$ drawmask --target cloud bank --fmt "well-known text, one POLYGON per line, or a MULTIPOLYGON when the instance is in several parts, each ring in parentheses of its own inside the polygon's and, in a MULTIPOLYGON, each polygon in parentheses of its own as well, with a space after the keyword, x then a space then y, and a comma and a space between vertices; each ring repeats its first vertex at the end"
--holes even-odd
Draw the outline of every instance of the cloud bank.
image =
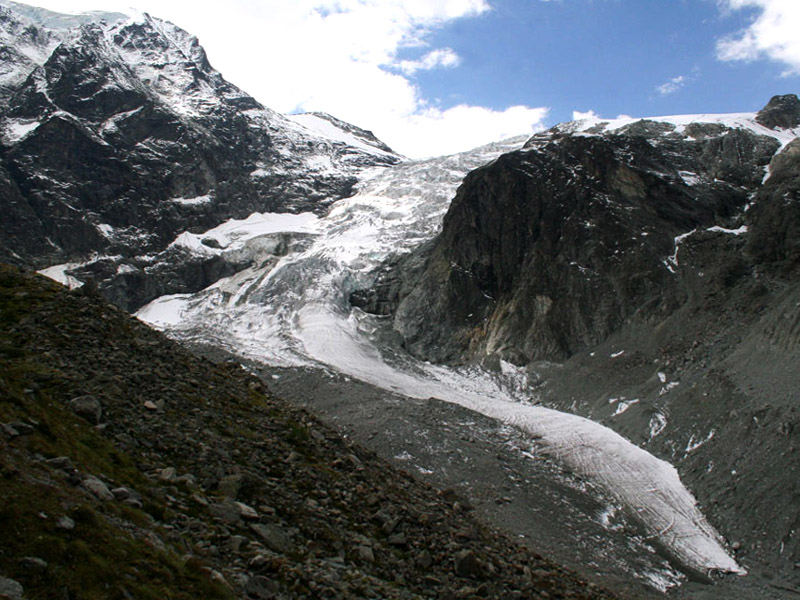
POLYGON ((760 12, 753 22, 744 30, 720 40, 717 44, 717 57, 725 61, 751 61, 765 58, 785 64, 787 69, 784 75, 800 75, 800 2, 796 0, 721 0, 720 5, 729 10, 755 9, 760 12))
POLYGON ((32 0, 30 2, 59 12, 97 9, 101 3, 104 10, 126 10, 129 6, 170 21, 198 36, 214 66, 230 80, 272 109, 283 112, 323 111, 370 130, 399 152, 413 158, 452 153, 516 134, 527 133, 541 127, 548 110, 515 105, 501 110, 467 105, 443 108, 422 93, 413 76, 423 70, 459 68, 463 60, 453 49, 430 47, 431 33, 459 19, 478 18, 492 10, 487 0, 227 0, 224 4, 199 4, 184 0, 32 0), (399 55, 419 57, 400 60, 399 55))

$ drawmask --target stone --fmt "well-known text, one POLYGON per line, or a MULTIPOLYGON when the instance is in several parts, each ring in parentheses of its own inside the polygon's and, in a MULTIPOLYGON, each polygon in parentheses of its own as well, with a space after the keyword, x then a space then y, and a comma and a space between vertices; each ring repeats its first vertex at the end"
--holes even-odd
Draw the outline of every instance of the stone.
POLYGON ((22 600, 24 591, 23 586, 18 582, 12 579, 0 576, 0 598, 6 598, 9 600, 22 600))
POLYGON ((111 492, 116 500, 121 501, 131 498, 131 493, 129 489, 124 487, 118 487, 111 490, 111 492))
POLYGON ((185 485, 190 488, 194 488, 197 487, 197 479, 194 475, 190 474, 183 474, 176 478, 175 482, 181 484, 185 485))
POLYGON ((193 494, 191 497, 192 500, 198 504, 202 506, 209 506, 209 504, 208 500, 204 497, 198 494, 193 494))
POLYGON ((460 577, 469 578, 481 578, 484 574, 484 570, 482 565, 472 550, 463 550, 456 553, 454 557, 454 566, 456 574, 460 577))
POLYGON ((279 526, 271 524, 251 524, 250 527, 259 537, 270 550, 276 552, 285 554, 291 551, 293 547, 290 536, 279 526))
POLYGON ((153 412, 158 410, 158 406, 153 402, 148 400, 143 403, 144 408, 148 410, 153 412))
POLYGON ((123 500, 122 499, 122 503, 133 508, 139 509, 143 508, 143 503, 139 498, 135 497, 130 497, 123 500))
POLYGON ((0 424, 0 429, 6 438, 12 439, 19 436, 19 432, 10 425, 11 424, 4 423, 0 424))
POLYGON ((247 598, 251 600, 272 600, 280 591, 280 586, 275 582, 261 575, 257 575, 248 579, 245 585, 245 593, 247 598))
POLYGON ((75 526, 74 520, 67 516, 61 516, 56 523, 56 528, 66 531, 70 531, 74 530, 75 526))
POLYGON ((229 546, 232 552, 239 554, 243 548, 246 548, 249 543, 248 538, 240 535, 235 535, 230 538, 229 542, 229 546))
POLYGON ((259 569, 265 566, 269 561, 268 557, 263 554, 258 554, 248 561, 248 566, 252 569, 259 569))
POLYGON ((258 512, 253 508, 246 504, 239 502, 234 502, 234 504, 237 508, 242 519, 247 520, 257 520, 260 518, 258 512))
POLYGON ((79 397, 75 398, 68 403, 68 407, 78 416, 95 425, 100 423, 102 416, 102 407, 99 401, 96 397, 89 395, 79 397))
POLYGON ((49 459, 45 461, 51 467, 69 472, 73 472, 77 470, 76 469, 70 458, 65 456, 62 456, 49 459))
POLYGON ((114 500, 114 496, 106 484, 100 480, 93 476, 89 476, 82 482, 81 486, 90 492, 100 500, 109 501, 114 500))
POLYGON ((361 560, 369 563, 373 563, 375 559, 374 552, 372 548, 367 546, 362 545, 356 547, 356 556, 361 560))
POLYGON ((175 481, 177 474, 177 470, 173 467, 167 467, 158 472, 158 479, 164 482, 171 482, 175 481))
POLYGON ((244 476, 239 474, 233 474, 221 478, 218 484, 218 490, 227 497, 235 500, 238 495, 244 479, 244 476))
POLYGON ((422 550, 415 558, 416 565, 423 569, 427 569, 431 567, 433 563, 433 559, 431 553, 427 550, 422 550))
POLYGON ((44 571, 48 566, 47 561, 37 557, 23 557, 20 561, 21 565, 25 568, 34 571, 44 571))
POLYGON ((228 524, 235 525, 241 521, 241 516, 238 507, 232 501, 222 501, 224 502, 214 503, 210 505, 210 511, 215 517, 228 524))
POLYGON ((16 432, 16 436, 23 436, 32 434, 36 430, 33 426, 27 423, 16 421, 7 424, 16 432))

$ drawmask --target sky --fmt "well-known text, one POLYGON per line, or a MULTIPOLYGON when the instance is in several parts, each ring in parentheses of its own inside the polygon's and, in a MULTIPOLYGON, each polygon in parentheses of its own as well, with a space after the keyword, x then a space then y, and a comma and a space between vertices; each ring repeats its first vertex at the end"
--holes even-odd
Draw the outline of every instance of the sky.
POLYGON ((222 2, 183 0, 33 0, 26 2, 60 12, 136 9, 170 21, 198 37, 212 64, 229 80, 270 108, 283 113, 323 111, 371 131, 397 151, 413 158, 449 154, 518 134, 530 133, 590 112, 603 117, 758 111, 772 95, 800 92, 800 0, 226 0, 222 2))

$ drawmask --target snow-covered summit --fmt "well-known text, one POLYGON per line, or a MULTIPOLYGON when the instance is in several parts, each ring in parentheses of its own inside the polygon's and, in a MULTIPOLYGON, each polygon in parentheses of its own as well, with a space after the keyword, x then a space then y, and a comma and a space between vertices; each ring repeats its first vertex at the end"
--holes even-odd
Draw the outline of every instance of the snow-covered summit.
POLYGON ((102 21, 113 22, 124 21, 140 13, 132 10, 127 13, 102 11, 91 11, 69 14, 56 12, 45 9, 7 0, 0 0, 0 7, 5 7, 17 14, 24 17, 36 25, 50 29, 70 29, 83 24, 102 21))
POLYGON ((759 136, 771 137, 779 141, 781 148, 800 136, 800 124, 789 121, 790 127, 769 127, 761 117, 763 112, 754 112, 675 115, 638 118, 622 115, 612 119, 605 119, 593 113, 589 113, 576 120, 559 124, 537 137, 543 138, 556 134, 591 135, 610 135, 631 134, 655 139, 664 138, 676 138, 689 139, 720 136, 730 130, 745 130, 759 136))
MULTIPOLYGON (((0 7, 0 44, 7 59, 0 64, 0 143, 6 150, 0 163, 0 189, 8 189, 9 211, 0 228, 0 256, 6 260, 35 261, 36 267, 68 262, 94 265, 94 276, 105 282, 120 277, 131 281, 153 267, 151 257, 160 256, 184 228, 210 229, 230 219, 243 219, 253 212, 324 212, 332 201, 350 195, 361 173, 396 164, 403 159, 364 130, 328 116, 329 129, 307 127, 268 108, 230 82, 212 66, 198 39, 178 26, 145 13, 88 13, 67 16, 5 1, 0 7)), ((171 285, 208 285, 226 269, 204 267, 201 276, 184 265, 164 278, 171 285)))
POLYGON ((300 124, 314 134, 330 140, 338 141, 362 150, 384 156, 397 156, 397 154, 370 131, 365 130, 340 120, 326 113, 317 112, 288 115, 289 119, 300 124))

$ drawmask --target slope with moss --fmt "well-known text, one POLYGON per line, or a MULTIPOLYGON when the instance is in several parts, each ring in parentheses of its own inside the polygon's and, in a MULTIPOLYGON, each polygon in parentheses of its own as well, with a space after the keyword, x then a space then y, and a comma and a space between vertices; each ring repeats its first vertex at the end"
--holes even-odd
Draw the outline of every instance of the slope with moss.
POLYGON ((610 598, 607 594, 478 523, 465 502, 420 483, 346 440, 305 412, 268 395, 259 381, 234 363, 215 363, 196 357, 88 291, 69 292, 57 284, 10 267, 0 267, 0 583, 21 584, 25 598, 399 598, 610 598))

